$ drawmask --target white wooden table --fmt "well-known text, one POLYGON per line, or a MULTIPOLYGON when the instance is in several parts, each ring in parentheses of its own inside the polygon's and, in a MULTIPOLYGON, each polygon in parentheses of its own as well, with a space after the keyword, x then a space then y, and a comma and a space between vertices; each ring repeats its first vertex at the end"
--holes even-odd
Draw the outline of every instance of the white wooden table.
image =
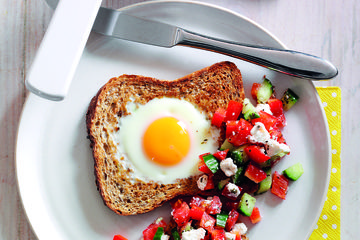
MULTIPOLYGON (((360 1, 356 0, 339 1, 335 0, 305 0, 299 1, 277 0, 207 0, 207 2, 219 5, 230 9, 252 19, 267 29, 276 36, 287 46, 295 50, 302 51, 329 59, 339 68, 340 73, 334 80, 323 82, 316 82, 316 86, 340 86, 342 90, 342 171, 341 231, 342 239, 358 239, 360 235, 360 190, 358 173, 360 169, 359 150, 360 125, 360 1)), ((18 122, 27 93, 24 84, 24 80, 53 13, 43 0, 0 0, 0 239, 8 240, 19 239, 37 239, 32 231, 22 207, 17 188, 14 153, 18 122)), ((142 1, 140 0, 104 0, 102 5, 116 8, 142 1)))

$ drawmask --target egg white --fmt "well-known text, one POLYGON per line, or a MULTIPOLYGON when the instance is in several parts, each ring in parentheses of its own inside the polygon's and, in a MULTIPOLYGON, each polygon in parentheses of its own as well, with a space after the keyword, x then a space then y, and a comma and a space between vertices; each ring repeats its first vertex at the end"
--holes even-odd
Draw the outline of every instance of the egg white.
POLYGON ((165 98, 160 98, 154 99, 143 105, 137 105, 130 101, 127 105, 127 109, 130 114, 124 117, 118 118, 119 130, 114 132, 110 135, 117 147, 117 152, 116 156, 124 167, 132 170, 131 175, 131 180, 139 179, 146 181, 153 181, 165 184, 174 183, 176 179, 183 178, 199 174, 198 165, 199 155, 204 153, 216 151, 220 132, 219 130, 211 126, 211 121, 192 104, 187 101, 174 98, 165 98), (170 116, 174 117, 185 124, 187 130, 191 140, 191 144, 189 152, 182 162, 174 166, 166 167, 157 164, 148 159, 143 148, 142 139, 147 128, 154 120, 166 116, 170 116))

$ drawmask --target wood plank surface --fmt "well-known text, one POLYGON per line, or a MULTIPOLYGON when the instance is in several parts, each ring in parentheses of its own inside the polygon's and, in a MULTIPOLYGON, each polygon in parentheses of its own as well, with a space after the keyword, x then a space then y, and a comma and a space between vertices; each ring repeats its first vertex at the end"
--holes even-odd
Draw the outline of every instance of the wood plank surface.
MULTIPOLYGON (((340 86, 342 90, 342 198, 341 208, 342 239, 357 239, 360 235, 360 209, 360 184, 358 174, 360 167, 357 151, 359 147, 360 129, 360 76, 360 1, 356 0, 339 1, 335 0, 307 0, 299 1, 277 0, 208 0, 203 2, 214 4, 230 9, 247 17, 258 23, 269 31, 284 43, 289 48, 321 56, 330 60, 339 68, 339 76, 330 81, 316 82, 315 86, 340 86)), ((27 92, 23 83, 54 11, 48 7, 44 0, 0 0, 0 239, 4 240, 23 239, 33 240, 37 239, 30 226, 22 206, 17 187, 15 168, 15 146, 18 125, 23 105, 26 100, 27 92)), ((108 0, 103 2, 103 6, 118 8, 143 1, 139 0, 108 0)))

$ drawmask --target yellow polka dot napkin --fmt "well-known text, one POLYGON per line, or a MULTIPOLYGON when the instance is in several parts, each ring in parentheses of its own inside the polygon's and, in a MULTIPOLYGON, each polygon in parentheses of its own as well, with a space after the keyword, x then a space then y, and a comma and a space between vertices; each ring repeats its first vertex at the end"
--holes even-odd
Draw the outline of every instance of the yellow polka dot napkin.
POLYGON ((327 117, 331 139, 331 153, 332 157, 330 181, 326 200, 319 219, 312 234, 309 239, 314 240, 325 239, 336 240, 340 239, 340 202, 341 180, 341 161, 340 157, 341 147, 341 89, 338 87, 317 87, 318 92, 327 117))

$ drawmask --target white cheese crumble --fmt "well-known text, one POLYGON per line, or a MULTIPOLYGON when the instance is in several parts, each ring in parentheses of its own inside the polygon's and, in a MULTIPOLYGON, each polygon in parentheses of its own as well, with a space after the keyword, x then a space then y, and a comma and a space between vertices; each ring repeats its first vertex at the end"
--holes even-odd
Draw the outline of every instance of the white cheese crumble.
POLYGON ((240 190, 238 186, 232 183, 228 183, 226 186, 228 192, 230 192, 230 196, 236 198, 240 195, 240 190))
POLYGON ((197 228, 199 229, 194 229, 187 231, 183 232, 182 235, 182 240, 200 240, 204 238, 206 233, 206 230, 202 228, 197 228))
POLYGON ((226 158, 220 162, 220 168, 224 173, 227 177, 233 176, 237 172, 237 168, 236 164, 234 164, 233 160, 230 158, 226 158))
POLYGON ((171 236, 164 234, 162 235, 160 240, 168 240, 171 238, 169 237, 171 236))
POLYGON ((247 228, 245 224, 243 223, 236 223, 233 228, 230 232, 233 233, 240 233, 238 234, 242 235, 246 234, 247 230, 247 228))
POLYGON ((263 111, 271 115, 273 115, 273 113, 272 113, 269 105, 267 104, 257 104, 256 109, 258 112, 261 111, 263 111))
POLYGON ((232 233, 226 232, 225 235, 225 240, 236 240, 236 235, 232 233))
POLYGON ((205 174, 201 176, 200 176, 198 180, 197 181, 197 185, 199 189, 203 191, 205 188, 207 184, 208 180, 208 176, 205 174))

